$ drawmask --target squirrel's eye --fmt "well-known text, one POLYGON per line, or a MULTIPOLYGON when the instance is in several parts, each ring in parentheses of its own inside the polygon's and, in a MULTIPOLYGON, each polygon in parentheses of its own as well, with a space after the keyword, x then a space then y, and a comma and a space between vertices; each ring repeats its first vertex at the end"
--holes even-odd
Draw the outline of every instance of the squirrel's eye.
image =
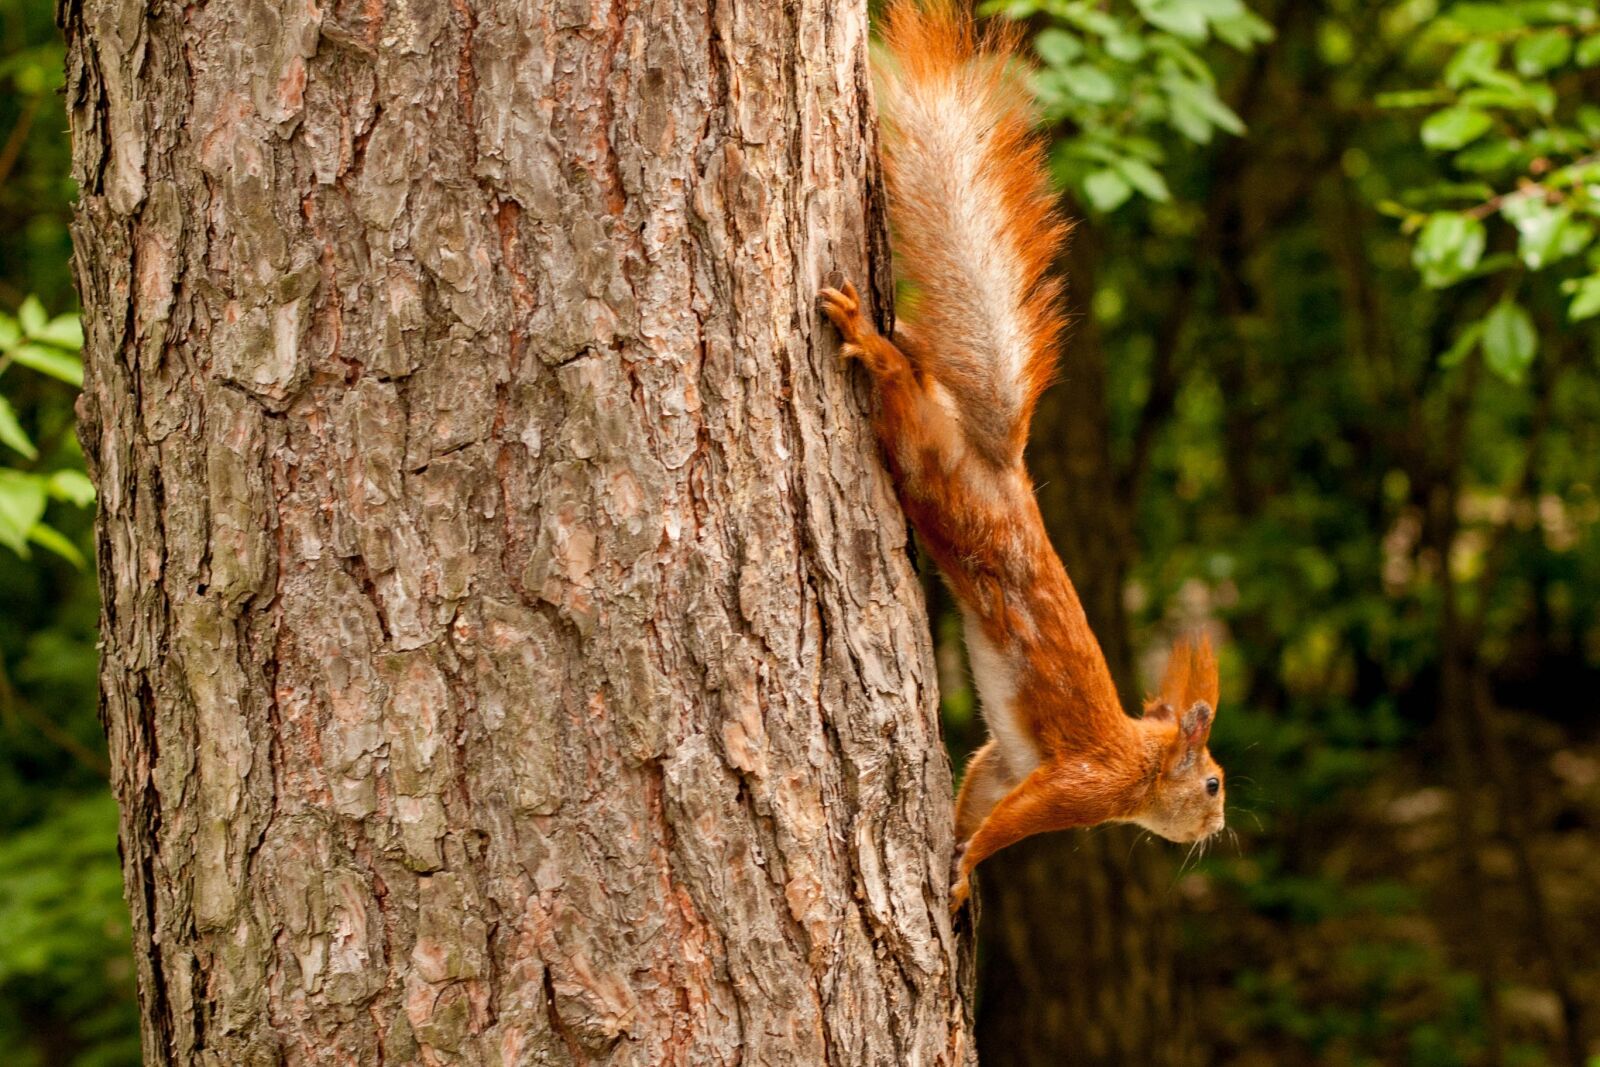
POLYGON ((1221 781, 1216 777, 1211 777, 1206 780, 1206 790, 1209 795, 1214 796, 1219 792, 1221 781))

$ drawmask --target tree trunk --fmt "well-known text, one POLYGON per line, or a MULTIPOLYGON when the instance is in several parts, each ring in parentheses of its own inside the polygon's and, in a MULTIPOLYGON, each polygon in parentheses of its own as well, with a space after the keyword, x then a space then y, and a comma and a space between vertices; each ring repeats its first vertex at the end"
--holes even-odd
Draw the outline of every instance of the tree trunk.
POLYGON ((952 825, 924 610, 894 498, 864 419, 866 384, 841 370, 811 298, 833 266, 888 290, 867 97, 865 4, 616 4, 604 0, 140 3, 64 0, 78 206, 77 264, 89 341, 81 433, 100 492, 99 566, 104 603, 103 713, 113 756, 149 1063, 956 1064, 971 1058, 946 899, 952 825))
MULTIPOLYGON (((1137 828, 1111 827, 1033 838, 993 858, 980 868, 984 910, 978 1043, 985 1067, 1176 1067, 1194 1061, 1175 984, 1175 920, 1170 868, 1159 844, 1137 845, 1137 828)), ((1061 382, 1044 396, 1031 437, 1044 446, 1029 454, 1046 523, 1069 571, 1125 701, 1137 699, 1130 634, 1122 597, 1132 546, 1131 501, 1119 499, 1110 454, 1104 358, 1087 304, 1093 292, 1091 235, 1080 227, 1066 259, 1073 327, 1063 351, 1061 382)))

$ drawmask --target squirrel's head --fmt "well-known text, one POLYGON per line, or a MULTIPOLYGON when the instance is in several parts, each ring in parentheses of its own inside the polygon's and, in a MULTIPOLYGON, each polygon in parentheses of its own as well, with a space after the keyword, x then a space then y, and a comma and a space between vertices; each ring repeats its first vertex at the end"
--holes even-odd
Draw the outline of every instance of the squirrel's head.
POLYGON ((1160 760, 1154 784, 1143 808, 1130 820, 1171 841, 1186 843, 1204 839, 1224 829, 1224 772, 1209 753, 1207 746, 1218 697, 1217 663, 1207 639, 1195 641, 1179 640, 1173 647, 1158 695, 1147 702, 1144 718, 1160 743, 1160 760))

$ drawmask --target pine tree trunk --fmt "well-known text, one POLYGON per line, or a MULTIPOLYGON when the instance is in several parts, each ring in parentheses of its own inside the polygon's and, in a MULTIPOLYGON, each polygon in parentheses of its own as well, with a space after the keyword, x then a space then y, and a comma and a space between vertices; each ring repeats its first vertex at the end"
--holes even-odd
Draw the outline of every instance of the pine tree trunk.
POLYGON ((971 1059, 945 894, 953 827, 924 611, 898 511, 864 418, 867 386, 840 367, 811 297, 834 266, 887 288, 882 223, 864 202, 875 181, 865 60, 866 5, 491 0, 172 4, 63 0, 79 211, 76 255, 89 341, 81 433, 101 495, 102 688, 138 956, 148 1064, 957 1064, 971 1059))

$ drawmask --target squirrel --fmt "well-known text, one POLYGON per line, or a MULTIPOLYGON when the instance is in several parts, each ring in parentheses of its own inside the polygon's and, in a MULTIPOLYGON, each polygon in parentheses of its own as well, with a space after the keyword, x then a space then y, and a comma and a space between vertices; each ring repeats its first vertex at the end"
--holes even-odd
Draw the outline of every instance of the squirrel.
POLYGON ((907 320, 888 339, 878 332, 849 280, 821 290, 819 303, 842 337, 841 359, 861 362, 876 386, 874 426, 902 506, 959 604, 974 679, 990 738, 970 759, 957 798, 951 910, 967 900, 972 869, 995 852, 1035 833, 1129 821, 1177 843, 1202 840, 1224 828, 1223 772, 1207 749, 1218 693, 1216 658, 1206 640, 1175 642, 1160 688, 1137 719, 1127 716, 1072 581, 1048 539, 1023 456, 1034 406, 1055 373, 1055 349, 1066 325, 1059 303, 1063 283, 1049 273, 1069 230, 1054 201, 1014 32, 978 31, 950 0, 895 0, 884 15, 881 45, 874 57, 881 144, 897 277, 913 298, 907 320))

